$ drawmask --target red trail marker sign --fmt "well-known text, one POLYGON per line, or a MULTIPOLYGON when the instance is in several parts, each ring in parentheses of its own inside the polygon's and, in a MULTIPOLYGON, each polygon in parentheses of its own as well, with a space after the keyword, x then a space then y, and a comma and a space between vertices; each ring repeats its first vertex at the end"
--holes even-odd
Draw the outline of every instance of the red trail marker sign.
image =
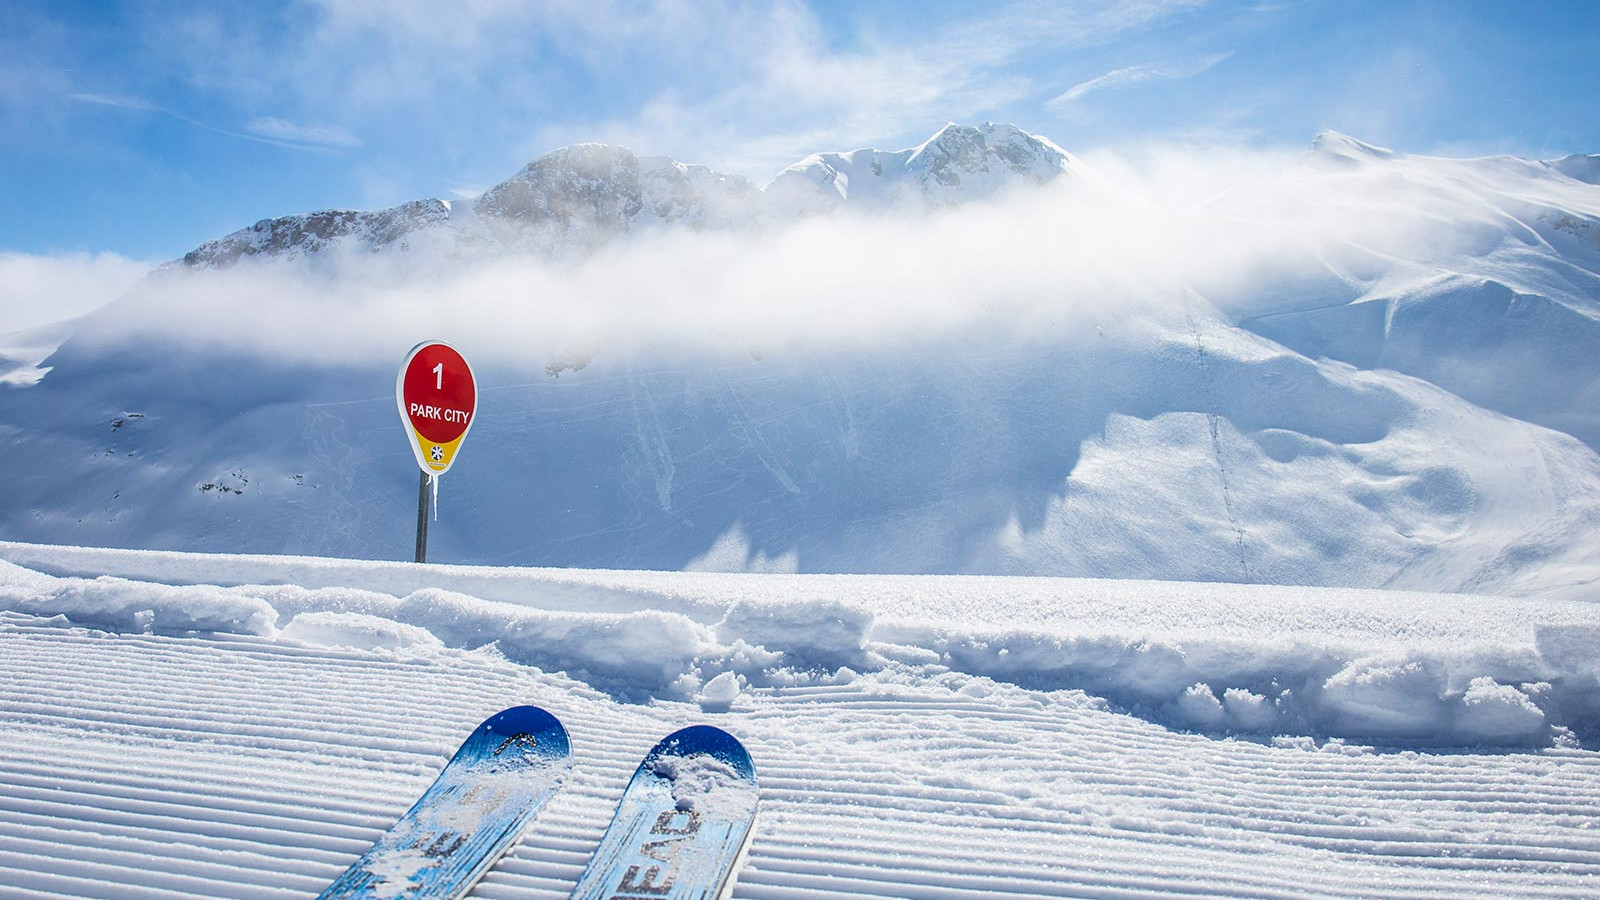
POLYGON ((432 504, 436 510, 438 478, 452 467, 461 444, 475 419, 477 396, 474 376, 464 357, 450 345, 442 342, 424 342, 412 348, 402 365, 396 381, 396 402, 421 473, 415 561, 425 563, 431 486, 432 504))
POLYGON ((464 357, 450 345, 442 342, 423 342, 408 353, 397 378, 396 397, 401 416, 406 425, 416 459, 424 474, 434 478, 448 471, 475 417, 477 396, 474 376, 464 357))

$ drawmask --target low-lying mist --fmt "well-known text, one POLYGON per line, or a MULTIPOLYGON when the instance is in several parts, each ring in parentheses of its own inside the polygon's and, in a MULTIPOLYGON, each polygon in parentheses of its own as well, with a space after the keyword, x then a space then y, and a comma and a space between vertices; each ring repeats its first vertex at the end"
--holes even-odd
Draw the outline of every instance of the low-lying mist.
POLYGON ((149 263, 106 252, 96 254, 76 253, 55 256, 0 252, 0 335, 51 324, 78 316, 105 305, 107 300, 128 290, 150 269, 149 263))
MULTIPOLYGON (((253 260, 219 271, 169 267, 91 319, 79 336, 94 344, 161 335, 225 353, 250 354, 296 363, 390 363, 419 339, 451 340, 476 360, 541 367, 564 355, 747 353, 792 346, 851 352, 959 333, 1058 341, 1094 335, 1108 323, 1150 318, 1179 322, 1194 318, 1198 296, 1234 318, 1298 306, 1349 302, 1384 280, 1426 277, 1450 261, 1486 252, 1505 239, 1504 215, 1489 187, 1455 172, 1453 161, 1380 159, 1339 165, 1286 153, 1157 148, 1130 155, 1090 156, 1103 178, 1017 192, 993 200, 929 212, 814 217, 746 233, 642 228, 572 262, 553 263, 525 257, 475 258, 409 251, 374 254, 326 253, 313 260, 253 260)), ((1528 182, 1532 170, 1496 175, 1528 182)))

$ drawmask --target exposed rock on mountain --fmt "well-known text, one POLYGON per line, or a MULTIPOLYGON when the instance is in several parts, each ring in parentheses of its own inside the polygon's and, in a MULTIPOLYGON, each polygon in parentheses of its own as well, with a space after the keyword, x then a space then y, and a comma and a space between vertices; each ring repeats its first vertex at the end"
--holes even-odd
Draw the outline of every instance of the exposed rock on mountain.
POLYGON ((1012 126, 987 123, 979 127, 948 125, 919 147, 892 152, 872 149, 814 155, 786 169, 764 190, 744 178, 662 157, 639 157, 626 148, 588 142, 548 152, 470 203, 421 200, 377 212, 334 210, 269 219, 198 247, 181 260, 186 266, 224 268, 250 257, 306 257, 338 249, 356 253, 405 252, 427 244, 458 256, 507 251, 558 259, 580 257, 627 233, 664 228, 704 230, 742 229, 843 207, 867 210, 943 207, 992 196, 1010 188, 1041 185, 1064 175, 1086 175, 1083 164, 1052 143, 1012 126))
POLYGON ((182 261, 185 265, 221 268, 233 265, 243 258, 259 256, 296 257, 323 252, 342 244, 352 244, 373 252, 389 249, 409 249, 408 239, 418 232, 446 224, 450 217, 450 206, 441 200, 429 199, 409 202, 390 209, 373 212, 333 210, 262 220, 250 227, 202 245, 184 256, 182 261))
POLYGON ((592 249, 634 229, 655 225, 684 225, 695 228, 737 227, 754 221, 761 191, 742 177, 722 175, 702 166, 687 166, 665 158, 639 158, 626 148, 588 143, 556 150, 530 163, 523 171, 485 192, 473 205, 473 212, 490 234, 505 248, 557 258, 592 249))

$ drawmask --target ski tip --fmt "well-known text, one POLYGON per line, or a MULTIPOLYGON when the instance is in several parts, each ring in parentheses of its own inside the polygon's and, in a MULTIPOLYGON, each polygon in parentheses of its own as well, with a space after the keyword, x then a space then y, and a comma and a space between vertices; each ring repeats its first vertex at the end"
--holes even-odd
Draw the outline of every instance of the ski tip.
POLYGON ((729 766, 743 778, 755 783, 756 777, 754 765, 745 747, 737 738, 720 728, 709 725, 693 725, 679 730, 662 739, 647 755, 646 765, 654 758, 665 755, 679 756, 708 755, 729 766))
POLYGON ((561 758, 570 756, 570 740, 565 728, 555 716, 540 707, 526 705, 508 708, 490 717, 479 726, 477 733, 501 745, 522 738, 528 739, 517 743, 524 745, 524 750, 546 758, 561 758))

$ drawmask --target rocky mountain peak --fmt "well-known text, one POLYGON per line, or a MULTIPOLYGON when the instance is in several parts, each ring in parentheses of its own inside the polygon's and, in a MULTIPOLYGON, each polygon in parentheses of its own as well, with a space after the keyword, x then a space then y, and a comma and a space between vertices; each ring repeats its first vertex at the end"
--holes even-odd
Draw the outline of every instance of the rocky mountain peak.
POLYGON ((545 153, 468 204, 423 199, 378 212, 335 210, 270 219, 201 246, 183 258, 183 266, 224 268, 248 257, 308 257, 341 247, 352 253, 406 250, 418 242, 457 255, 506 252, 527 253, 553 259, 578 258, 630 232, 663 228, 736 230, 846 207, 868 211, 940 208, 987 197, 1013 187, 1042 184, 1066 174, 1086 173, 1075 159, 1055 145, 1011 125, 963 126, 951 123, 917 147, 896 151, 871 149, 815 154, 784 170, 764 189, 740 177, 662 157, 639 157, 625 147, 594 143, 576 144, 545 153))
POLYGON ((556 254, 566 242, 595 247, 624 232, 642 207, 639 189, 639 159, 628 149, 609 145, 585 143, 554 150, 529 163, 521 172, 483 193, 471 207, 478 220, 499 243, 508 248, 556 254))
POLYGON ((251 257, 298 257, 325 252, 345 243, 356 243, 373 252, 391 249, 409 249, 408 236, 446 222, 451 214, 448 205, 436 198, 409 202, 390 209, 373 212, 334 209, 258 221, 254 225, 201 245, 182 258, 182 264, 191 267, 225 268, 251 257))
POLYGON ((896 152, 866 149, 840 153, 815 154, 784 170, 766 190, 778 202, 808 211, 827 210, 846 204, 856 209, 875 209, 913 207, 937 208, 988 197, 1015 186, 1044 184, 1082 165, 1054 144, 1012 126, 985 123, 979 127, 948 124, 920 146, 896 152))
POLYGON ((923 172, 940 183, 953 186, 959 185, 963 173, 969 177, 994 172, 1006 172, 1040 182, 1046 181, 1064 172, 1069 166, 1070 156, 1054 145, 1013 126, 985 122, 978 127, 948 124, 914 152, 908 160, 908 168, 923 172))

